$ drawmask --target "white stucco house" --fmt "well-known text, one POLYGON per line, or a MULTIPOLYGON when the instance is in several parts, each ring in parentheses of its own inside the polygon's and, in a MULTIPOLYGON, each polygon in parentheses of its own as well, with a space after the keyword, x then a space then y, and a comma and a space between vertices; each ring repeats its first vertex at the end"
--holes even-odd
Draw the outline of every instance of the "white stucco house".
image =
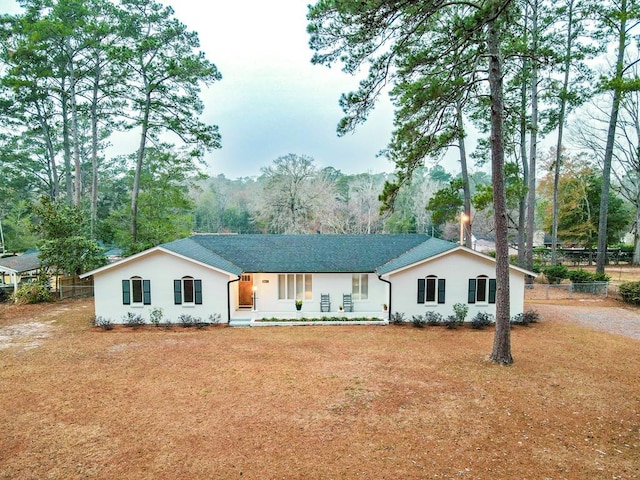
MULTIPOLYGON (((408 317, 434 310, 445 317, 452 314, 455 302, 469 305, 469 320, 478 312, 495 313, 495 262, 493 258, 450 242, 417 234, 343 235, 232 235, 199 234, 158 246, 82 275, 94 278, 95 314, 121 324, 130 311, 148 320, 152 309, 161 308, 164 317, 176 323, 180 315, 188 314, 206 321, 212 315, 225 323, 243 319, 348 316, 387 320, 391 312, 402 312, 408 317), (301 311, 296 310, 296 300, 302 301, 301 311)), ((525 276, 535 274, 514 266, 510 270, 511 316, 523 312, 525 276)))

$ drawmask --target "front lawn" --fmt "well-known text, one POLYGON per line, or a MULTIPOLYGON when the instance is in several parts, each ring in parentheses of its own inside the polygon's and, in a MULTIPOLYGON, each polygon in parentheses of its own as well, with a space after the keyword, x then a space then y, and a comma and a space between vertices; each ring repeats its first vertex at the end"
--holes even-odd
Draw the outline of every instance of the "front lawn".
POLYGON ((85 300, 33 306, 0 305, 0 479, 353 479, 412 479, 435 478, 503 479, 631 479, 640 477, 640 341, 599 332, 547 318, 533 325, 512 329, 513 366, 502 367, 486 362, 493 341, 493 330, 369 326, 250 328, 209 327, 204 329, 122 328, 106 331, 88 325, 92 304, 85 300))

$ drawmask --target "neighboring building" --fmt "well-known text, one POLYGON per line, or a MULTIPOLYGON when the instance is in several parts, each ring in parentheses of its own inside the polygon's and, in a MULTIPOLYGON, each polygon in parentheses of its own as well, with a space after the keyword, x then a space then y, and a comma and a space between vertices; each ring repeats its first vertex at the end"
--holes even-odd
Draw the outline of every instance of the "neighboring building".
POLYGON ((17 290, 19 283, 26 280, 31 280, 37 277, 39 273, 41 265, 38 252, 32 252, 19 255, 0 258, 0 286, 12 286, 14 291, 17 290))
MULTIPOLYGON (((226 321, 240 319, 346 316, 388 319, 390 312, 402 312, 408 317, 434 310, 446 317, 452 313, 455 302, 469 304, 469 320, 479 311, 495 314, 495 260, 488 256, 443 240, 414 234, 360 235, 227 235, 201 234, 158 246, 82 275, 94 277, 96 315, 121 323, 129 312, 138 313, 148 321, 152 309, 161 307, 164 317, 176 322, 181 314, 188 314, 206 321, 212 314, 226 321), (341 311, 346 294, 353 304, 353 312, 341 311), (329 295, 330 307, 321 309, 321 295, 329 295), (302 300, 302 311, 296 312, 295 300, 302 300)), ((535 274, 516 267, 510 267, 511 316, 523 312, 525 276, 535 274)))

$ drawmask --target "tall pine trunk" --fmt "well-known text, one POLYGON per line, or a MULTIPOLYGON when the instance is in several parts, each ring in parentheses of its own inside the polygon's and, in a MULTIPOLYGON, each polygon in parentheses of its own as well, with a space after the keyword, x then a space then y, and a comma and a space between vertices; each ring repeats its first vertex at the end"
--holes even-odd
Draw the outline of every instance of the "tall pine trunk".
POLYGON ((458 134, 458 143, 460 154, 461 174, 463 182, 463 206, 467 221, 463 223, 464 235, 466 239, 466 246, 473 249, 471 217, 471 199, 467 161, 465 141, 465 136, 463 122, 462 106, 459 101, 456 105, 457 122, 458 126, 457 130, 458 134))
POLYGON ((527 247, 525 263, 526 267, 531 271, 533 267, 533 248, 534 226, 536 195, 536 172, 538 137, 538 93, 539 71, 537 60, 538 54, 538 24, 539 4, 537 0, 531 2, 532 10, 531 14, 532 36, 532 57, 534 58, 531 64, 531 122, 529 162, 527 181, 526 221, 526 229, 527 247))
POLYGON ((143 164, 146 148, 146 143, 148 131, 151 106, 151 94, 147 86, 146 92, 140 138, 139 147, 137 154, 132 192, 131 211, 131 245, 133 249, 137 249, 138 217, 138 199, 140 187, 140 182, 143 164))
POLYGON ((76 93, 75 67, 72 59, 70 40, 66 38, 65 43, 69 57, 68 62, 69 86, 70 90, 69 94, 69 98, 71 110, 71 123, 72 129, 71 133, 73 144, 73 160, 75 173, 74 184, 74 196, 73 201, 76 206, 80 206, 81 196, 81 186, 82 182, 81 173, 79 129, 76 93))
POLYGON ((603 162, 603 174, 598 231, 598 247, 596 261, 596 273, 604 273, 608 241, 607 228, 608 201, 610 185, 611 169, 616 130, 622 94, 620 85, 618 84, 622 81, 624 70, 624 57, 627 40, 626 33, 626 19, 629 13, 627 0, 621 0, 619 16, 620 21, 617 58, 615 68, 615 76, 613 80, 613 97, 607 136, 607 140, 603 162))
POLYGON ((101 68, 99 59, 99 55, 96 55, 96 64, 92 91, 91 112, 91 127, 92 149, 91 156, 92 170, 91 193, 91 235, 94 239, 96 235, 97 221, 98 195, 98 145, 99 141, 98 136, 98 104, 99 86, 101 75, 101 68))
POLYGON ((491 359, 500 364, 510 364, 514 361, 511 354, 510 331, 510 297, 509 274, 508 237, 508 219, 506 205, 506 195, 504 175, 504 140, 503 123, 504 109, 502 59, 500 45, 500 27, 495 19, 488 24, 487 46, 489 57, 489 80, 491 104, 491 149, 493 192, 493 203, 495 219, 496 251, 496 324, 493 348, 491 359))
POLYGON ((567 33, 564 66, 564 77, 560 97, 560 108, 558 118, 558 134, 556 146, 554 169, 553 213, 552 226, 552 263, 554 266, 557 262, 557 253, 559 210, 558 194, 562 157, 562 152, 563 136, 569 87, 573 40, 573 33, 572 28, 573 22, 574 4, 574 0, 569 0, 568 5, 567 33))

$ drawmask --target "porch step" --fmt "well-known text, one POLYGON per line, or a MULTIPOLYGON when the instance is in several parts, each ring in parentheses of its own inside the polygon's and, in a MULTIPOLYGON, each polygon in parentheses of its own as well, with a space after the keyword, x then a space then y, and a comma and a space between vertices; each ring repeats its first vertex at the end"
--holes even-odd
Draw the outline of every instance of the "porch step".
POLYGON ((251 326, 251 318, 232 318, 229 322, 229 327, 247 327, 251 326))

